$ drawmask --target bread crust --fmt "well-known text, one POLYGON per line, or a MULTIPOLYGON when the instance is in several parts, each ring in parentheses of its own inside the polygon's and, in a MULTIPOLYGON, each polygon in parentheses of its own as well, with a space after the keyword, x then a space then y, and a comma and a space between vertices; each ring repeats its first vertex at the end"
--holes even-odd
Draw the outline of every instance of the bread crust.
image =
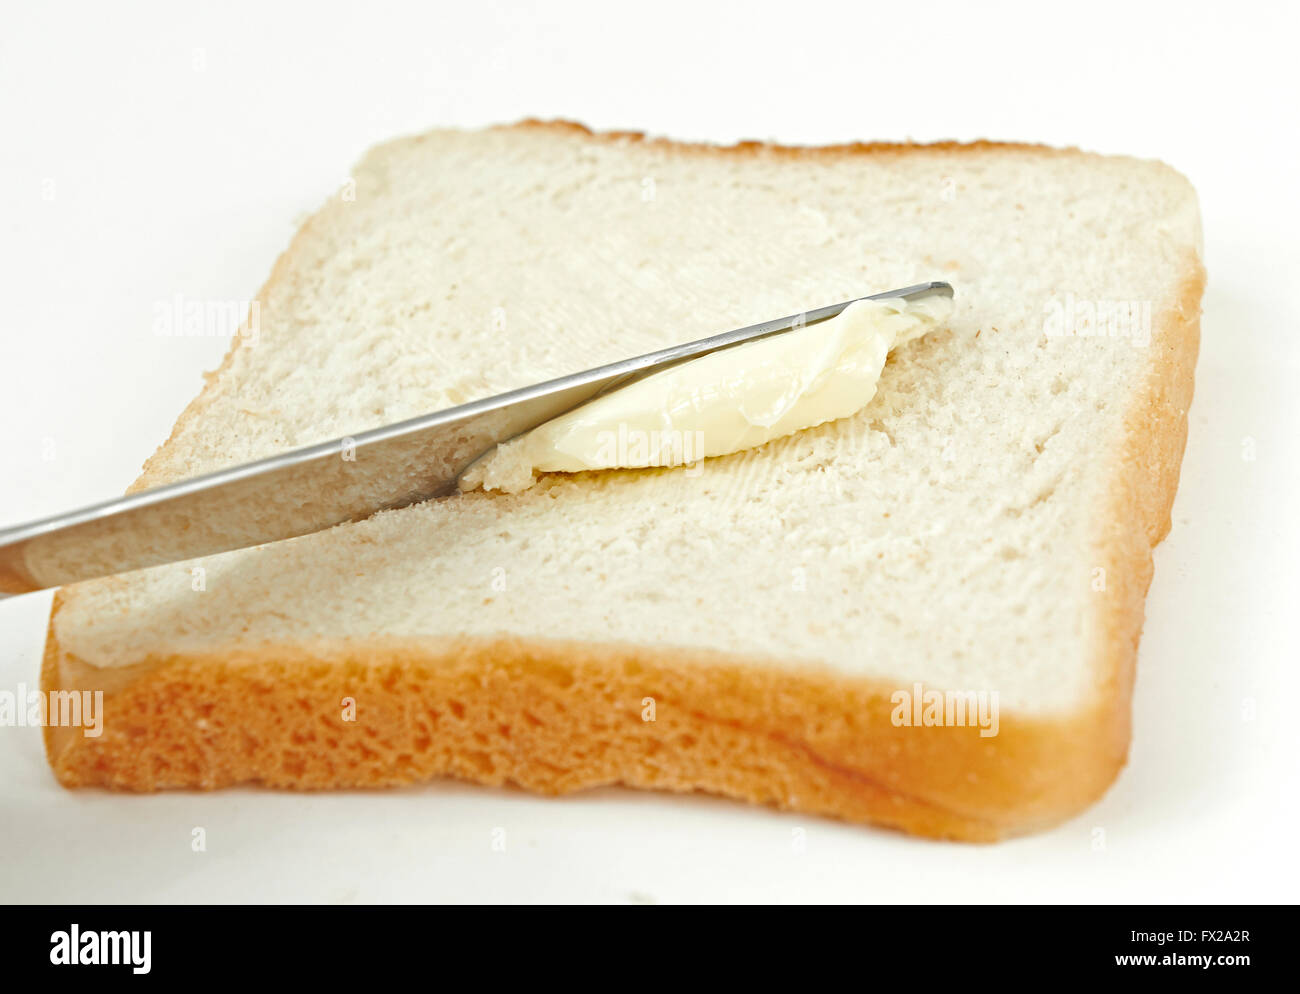
POLYGON ((76 728, 46 728, 49 758, 62 784, 142 791, 184 787, 212 789, 248 782, 293 789, 393 786, 445 776, 553 795, 610 784, 681 791, 704 791, 793 810, 891 826, 922 835, 988 841, 1051 823, 1102 793, 1122 763, 1126 741, 1114 737, 1105 708, 1055 721, 1003 720, 996 738, 981 738, 974 727, 897 728, 890 722, 892 685, 843 679, 814 669, 798 673, 705 653, 660 653, 635 647, 530 642, 516 639, 273 646, 206 657, 174 656, 112 671, 90 666, 61 651, 52 630, 47 646, 43 686, 105 692, 103 734, 89 739, 76 728), (355 703, 355 721, 344 716, 350 701, 355 703))
MULTIPOLYGON (((390 786, 446 776, 555 795, 607 784, 678 791, 703 791, 803 812, 883 825, 928 837, 989 841, 1046 827, 1081 810, 1104 793, 1127 759, 1135 662, 1155 546, 1167 533, 1187 432, 1205 274, 1199 258, 1189 254, 1179 292, 1153 314, 1148 373, 1126 416, 1093 546, 1108 583, 1098 599, 1096 696, 1078 711, 1048 719, 1002 713, 998 735, 985 739, 972 727, 897 728, 890 720, 892 684, 843 678, 829 671, 701 652, 520 640, 416 639, 384 642, 280 645, 208 655, 175 655, 117 669, 96 668, 62 649, 55 624, 66 594, 55 595, 42 669, 43 690, 103 690, 106 721, 97 739, 72 728, 45 728, 46 754, 61 784, 142 791, 187 787, 209 789, 243 783, 299 789, 390 786), (355 702, 355 721, 344 718, 345 698, 355 702)), ((587 140, 642 140, 700 154, 879 155, 931 149, 953 154, 1012 148, 1049 155, 1081 154, 1039 146, 990 143, 922 145, 876 143, 798 149, 746 141, 731 147, 678 143, 626 131, 597 134, 572 122, 526 121, 510 127, 575 132, 587 140)), ((149 487, 160 453, 210 401, 211 377, 131 489, 149 487)), ((271 287, 312 225, 309 219, 273 269, 271 287)), ((231 364, 242 339, 236 337, 222 367, 231 364)))
POLYGON ((555 133, 567 132, 586 140, 648 144, 678 153, 687 152, 709 155, 747 156, 757 154, 767 154, 790 158, 822 158, 852 156, 867 154, 885 155, 914 153, 919 150, 962 153, 1013 150, 1033 152, 1045 155, 1080 154, 1076 147, 1061 148, 1033 143, 1020 143, 980 140, 972 142, 944 141, 922 143, 910 142, 859 142, 814 146, 783 145, 759 140, 741 140, 732 145, 682 141, 668 138, 649 136, 643 132, 627 130, 595 131, 576 121, 527 119, 511 125, 500 126, 500 130, 521 130, 555 133))

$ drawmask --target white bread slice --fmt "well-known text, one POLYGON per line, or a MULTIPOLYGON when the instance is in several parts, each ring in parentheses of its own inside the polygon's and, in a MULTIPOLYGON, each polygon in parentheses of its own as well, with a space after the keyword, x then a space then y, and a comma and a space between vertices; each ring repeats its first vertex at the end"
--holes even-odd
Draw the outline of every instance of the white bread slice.
POLYGON ((195 591, 191 563, 157 568, 62 590, 52 615, 43 676, 46 689, 105 689, 106 723, 100 738, 49 728, 48 756, 61 782, 143 790, 251 782, 301 788, 394 784, 447 775, 553 793, 608 783, 711 792, 940 836, 988 840, 1054 823, 1100 796, 1125 761, 1134 663, 1154 545, 1165 535, 1186 432, 1203 284, 1196 196, 1181 175, 1158 163, 1011 144, 701 147, 534 122, 479 132, 440 131, 379 146, 355 169, 355 197, 330 200, 300 231, 261 292, 259 336, 238 342, 135 484, 142 488, 404 418, 733 327, 926 279, 948 279, 958 290, 952 324, 892 354, 875 397, 859 414, 697 467, 548 476, 520 495, 473 493, 392 512, 313 536, 202 560, 206 589, 195 591), (999 729, 899 726, 892 695, 922 688, 998 693, 999 729), (1053 336, 1062 321, 1120 301, 1148 306, 1148 335, 1053 336))

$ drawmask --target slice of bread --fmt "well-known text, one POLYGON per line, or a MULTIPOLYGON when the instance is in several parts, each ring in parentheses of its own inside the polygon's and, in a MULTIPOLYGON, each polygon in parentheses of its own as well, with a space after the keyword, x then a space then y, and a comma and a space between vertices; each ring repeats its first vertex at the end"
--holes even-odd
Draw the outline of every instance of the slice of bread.
POLYGON ((715 332, 906 284, 944 278, 958 291, 951 324, 893 353, 874 399, 859 414, 693 467, 545 476, 523 494, 472 493, 387 513, 301 539, 77 585, 57 595, 42 673, 45 689, 105 691, 103 735, 47 728, 48 757, 61 783, 143 790, 256 782, 291 789, 387 785, 446 775, 554 794, 602 784, 703 791, 946 837, 986 841, 1052 824, 1101 796, 1126 759, 1134 665, 1154 545, 1166 534, 1186 431, 1204 280, 1196 196, 1181 175, 1158 163, 1020 145, 697 146, 536 122, 479 132, 438 131, 375 148, 356 169, 352 186, 305 223, 259 296, 259 335, 240 340, 145 468, 137 489, 361 430, 715 332), (952 706, 980 702, 993 723, 952 706))

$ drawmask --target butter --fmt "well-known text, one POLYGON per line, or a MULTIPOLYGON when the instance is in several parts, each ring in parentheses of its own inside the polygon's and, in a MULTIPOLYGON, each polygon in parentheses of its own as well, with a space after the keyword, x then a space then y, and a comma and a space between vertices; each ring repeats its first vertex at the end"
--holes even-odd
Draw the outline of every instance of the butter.
POLYGON ((460 479, 460 488, 519 492, 531 486, 537 473, 690 465, 704 458, 739 452, 798 431, 854 414, 872 399, 889 352, 942 324, 952 312, 952 299, 936 295, 910 303, 899 298, 856 302, 829 321, 719 351, 651 375, 594 400, 523 435, 502 444, 469 467, 460 479))

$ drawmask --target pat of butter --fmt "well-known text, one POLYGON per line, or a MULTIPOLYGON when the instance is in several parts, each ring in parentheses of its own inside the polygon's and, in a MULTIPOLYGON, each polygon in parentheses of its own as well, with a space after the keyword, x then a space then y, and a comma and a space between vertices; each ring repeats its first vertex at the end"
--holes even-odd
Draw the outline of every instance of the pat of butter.
POLYGON ((854 414, 872 400, 889 351, 941 325, 951 313, 952 299, 936 296, 909 303, 899 298, 856 302, 829 321, 719 351, 651 375, 590 402, 501 445, 470 466, 460 479, 460 488, 518 492, 531 486, 537 473, 682 465, 759 446, 785 435, 854 414))

